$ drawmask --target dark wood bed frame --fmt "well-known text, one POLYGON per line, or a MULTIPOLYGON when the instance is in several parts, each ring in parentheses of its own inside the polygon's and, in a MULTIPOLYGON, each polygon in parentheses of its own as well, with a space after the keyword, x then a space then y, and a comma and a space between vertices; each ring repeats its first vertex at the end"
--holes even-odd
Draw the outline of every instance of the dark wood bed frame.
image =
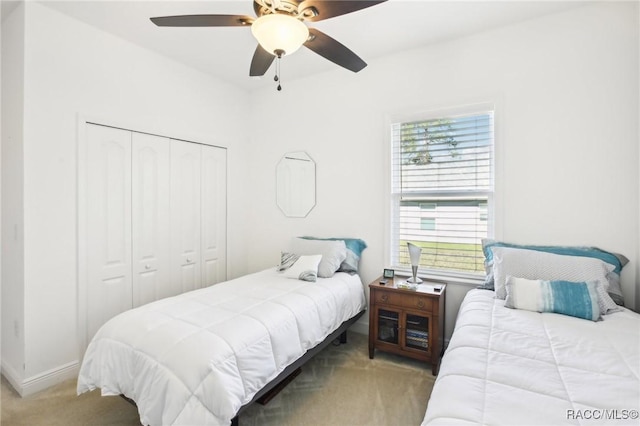
POLYGON ((243 411, 255 402, 260 402, 261 398, 266 403, 289 383, 294 377, 298 375, 302 366, 336 339, 340 338, 340 344, 347 343, 347 329, 357 321, 366 311, 363 310, 343 323, 323 341, 314 347, 310 349, 303 355, 283 370, 278 376, 268 383, 259 391, 255 395, 251 401, 241 407, 236 415, 231 422, 231 426, 239 426, 239 417, 243 411))

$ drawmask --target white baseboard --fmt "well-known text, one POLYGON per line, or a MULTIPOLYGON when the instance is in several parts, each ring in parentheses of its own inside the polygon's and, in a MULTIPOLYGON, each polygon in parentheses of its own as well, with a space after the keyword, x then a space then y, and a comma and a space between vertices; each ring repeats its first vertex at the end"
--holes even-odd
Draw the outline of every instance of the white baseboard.
POLYGON ((18 393, 18 394, 22 395, 22 379, 16 370, 11 366, 7 364, 3 361, 0 368, 1 373, 7 380, 10 384, 18 393))
POLYGON ((79 371, 79 361, 75 361, 22 380, 20 380, 19 376, 13 368, 3 363, 1 369, 2 373, 5 377, 18 393, 21 397, 25 397, 70 379, 76 378, 79 371))

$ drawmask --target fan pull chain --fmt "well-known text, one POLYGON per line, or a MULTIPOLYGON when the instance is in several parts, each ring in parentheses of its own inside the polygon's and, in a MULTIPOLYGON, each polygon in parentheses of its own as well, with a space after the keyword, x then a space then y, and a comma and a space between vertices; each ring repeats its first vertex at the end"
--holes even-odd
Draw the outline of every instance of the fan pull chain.
POLYGON ((280 62, 281 58, 284 53, 285 52, 281 50, 277 50, 275 51, 276 55, 276 73, 274 77, 274 81, 278 82, 277 90, 280 91, 282 90, 281 83, 281 77, 280 62))
POLYGON ((280 67, 280 62, 281 58, 279 56, 276 60, 276 74, 274 77, 274 81, 278 82, 277 90, 279 91, 283 90, 282 89, 280 81, 281 74, 280 67))

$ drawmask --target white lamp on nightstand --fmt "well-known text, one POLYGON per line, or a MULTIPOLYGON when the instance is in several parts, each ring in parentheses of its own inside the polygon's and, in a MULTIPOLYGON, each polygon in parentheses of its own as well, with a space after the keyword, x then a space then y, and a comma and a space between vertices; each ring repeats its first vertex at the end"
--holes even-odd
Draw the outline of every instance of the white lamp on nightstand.
POLYGON ((417 273, 419 264, 420 263, 421 247, 418 246, 409 242, 407 244, 411 263, 412 267, 412 277, 407 280, 407 282, 416 284, 423 283, 421 279, 417 277, 417 273))

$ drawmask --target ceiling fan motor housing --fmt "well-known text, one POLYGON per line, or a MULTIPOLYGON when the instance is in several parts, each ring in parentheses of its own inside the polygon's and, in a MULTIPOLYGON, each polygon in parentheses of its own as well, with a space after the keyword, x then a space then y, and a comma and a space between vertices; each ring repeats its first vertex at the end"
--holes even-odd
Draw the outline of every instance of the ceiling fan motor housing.
POLYGON ((303 1, 291 0, 254 0, 254 11, 258 17, 274 13, 281 13, 297 17, 300 19, 307 19, 312 18, 318 15, 318 12, 316 8, 312 6, 300 10, 299 6, 303 1))

